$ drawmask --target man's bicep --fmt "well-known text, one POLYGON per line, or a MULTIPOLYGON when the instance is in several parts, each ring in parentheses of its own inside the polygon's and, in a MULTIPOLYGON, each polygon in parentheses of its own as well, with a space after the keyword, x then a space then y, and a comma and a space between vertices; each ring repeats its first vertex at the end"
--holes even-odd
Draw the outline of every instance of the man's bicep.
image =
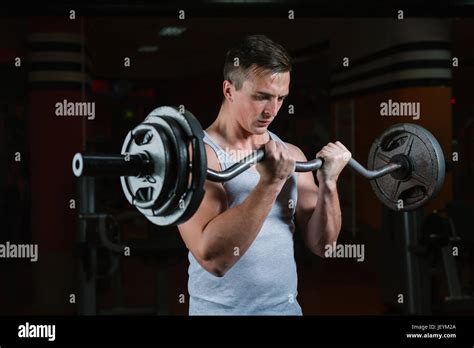
POLYGON ((183 239, 187 246, 191 251, 200 244, 200 240, 202 237, 203 232, 210 221, 223 212, 226 208, 226 200, 225 193, 218 183, 205 182, 205 193, 202 201, 198 209, 189 220, 178 226, 180 232, 183 239))
MULTIPOLYGON (((222 184, 206 180, 204 186, 205 194, 198 209, 189 220, 178 226, 181 236, 187 247, 197 259, 202 257, 204 250, 203 232, 210 221, 227 209, 227 199, 225 191, 222 184)), ((213 150, 206 145, 206 150, 208 161, 208 167, 214 170, 220 171, 220 167, 217 161, 217 158, 213 150)))

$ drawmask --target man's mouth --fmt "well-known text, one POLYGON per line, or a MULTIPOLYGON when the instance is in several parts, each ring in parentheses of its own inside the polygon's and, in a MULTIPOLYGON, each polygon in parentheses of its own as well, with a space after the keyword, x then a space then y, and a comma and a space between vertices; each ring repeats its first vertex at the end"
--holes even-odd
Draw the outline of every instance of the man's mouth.
POLYGON ((262 121, 258 120, 258 123, 262 125, 269 125, 271 121, 262 121))

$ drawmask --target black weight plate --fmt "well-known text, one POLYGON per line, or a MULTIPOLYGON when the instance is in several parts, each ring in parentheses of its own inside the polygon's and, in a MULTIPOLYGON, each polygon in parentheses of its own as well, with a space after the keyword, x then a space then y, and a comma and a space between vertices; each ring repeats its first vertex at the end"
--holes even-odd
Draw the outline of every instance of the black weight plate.
POLYGON ((167 129, 165 127, 155 126, 167 135, 163 139, 164 146, 163 148, 166 152, 165 156, 167 160, 167 165, 164 179, 162 189, 160 195, 156 201, 153 208, 154 209, 165 204, 169 196, 169 192, 174 189, 175 183, 173 179, 173 175, 177 172, 178 165, 177 156, 174 146, 174 138, 173 133, 167 132, 167 129))
POLYGON ((175 160, 175 170, 170 175, 170 180, 173 184, 170 190, 161 190, 166 196, 166 201, 160 206, 156 206, 153 212, 153 216, 163 216, 169 214, 174 214, 174 211, 179 205, 181 198, 185 193, 188 187, 189 169, 189 159, 187 146, 188 142, 185 132, 181 129, 181 125, 174 118, 167 116, 161 116, 156 119, 166 123, 172 135, 171 139, 173 143, 171 150, 174 154, 175 160))
POLYGON ((375 193, 381 202, 391 209, 397 211, 407 211, 419 208, 435 197, 443 185, 445 173, 445 162, 443 152, 436 138, 425 128, 415 124, 403 123, 392 126, 385 130, 379 138, 375 140, 371 147, 368 162, 368 169, 372 170, 388 164, 395 155, 404 155, 408 157, 412 168, 409 175, 401 180, 390 174, 371 181, 371 185, 375 193))
POLYGON ((187 140, 178 149, 185 149, 186 154, 182 153, 180 156, 186 160, 188 171, 181 171, 176 173, 176 178, 186 177, 187 186, 185 192, 179 197, 180 192, 176 191, 176 198, 179 198, 176 206, 170 205, 166 212, 158 211, 153 216, 147 215, 145 216, 155 224, 163 226, 180 224, 188 220, 195 212, 199 206, 204 195, 204 182, 206 178, 207 168, 207 162, 203 139, 204 134, 200 125, 196 118, 187 110, 182 115, 177 108, 165 106, 157 108, 150 113, 144 121, 150 123, 156 122, 156 118, 168 117, 166 118, 172 118, 179 123, 180 127, 175 128, 184 131, 187 140), (193 157, 192 162, 189 161, 188 144, 192 144, 192 149, 193 157))
POLYGON ((200 205, 204 196, 204 185, 207 175, 207 158, 203 139, 204 137, 204 133, 202 127, 199 122, 193 114, 186 110, 184 116, 190 127, 192 136, 192 169, 191 185, 187 195, 192 193, 186 210, 182 217, 181 221, 185 222, 196 212, 200 205))

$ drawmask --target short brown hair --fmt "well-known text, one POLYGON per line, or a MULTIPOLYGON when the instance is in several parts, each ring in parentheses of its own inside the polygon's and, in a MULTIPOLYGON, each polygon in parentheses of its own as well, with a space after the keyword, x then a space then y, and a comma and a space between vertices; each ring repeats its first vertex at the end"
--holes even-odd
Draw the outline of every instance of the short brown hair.
POLYGON ((268 70, 273 73, 290 72, 292 68, 291 63, 291 59, 288 53, 283 46, 273 41, 264 35, 253 35, 245 37, 234 45, 226 54, 223 72, 225 80, 230 81, 238 91, 242 87, 243 83, 248 76, 251 70, 259 70, 263 71, 268 70))

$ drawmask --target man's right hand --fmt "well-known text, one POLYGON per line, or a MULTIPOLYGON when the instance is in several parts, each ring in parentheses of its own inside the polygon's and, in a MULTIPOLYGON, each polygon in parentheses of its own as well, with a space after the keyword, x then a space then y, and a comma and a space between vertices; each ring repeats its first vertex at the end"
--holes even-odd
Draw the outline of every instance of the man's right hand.
POLYGON ((265 158, 256 165, 256 169, 260 174, 260 182, 266 185, 277 185, 280 189, 295 170, 295 159, 291 156, 289 151, 282 145, 272 140, 271 140, 265 144, 265 158))

